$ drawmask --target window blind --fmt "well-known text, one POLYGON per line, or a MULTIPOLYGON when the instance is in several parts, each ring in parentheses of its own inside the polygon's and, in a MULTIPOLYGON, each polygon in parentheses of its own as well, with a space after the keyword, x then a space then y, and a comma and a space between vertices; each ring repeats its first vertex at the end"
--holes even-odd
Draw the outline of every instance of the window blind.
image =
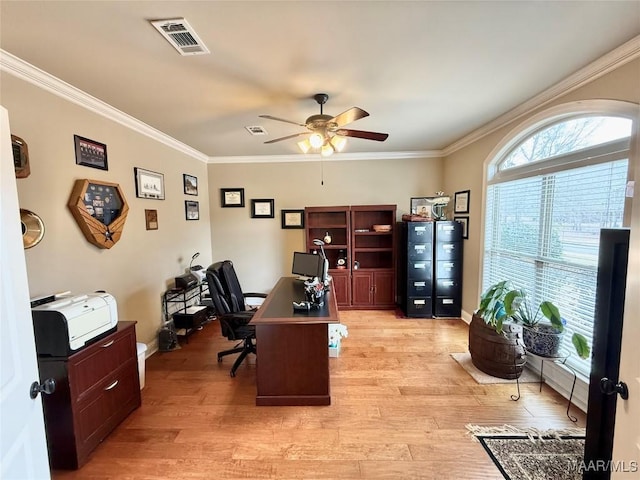
MULTIPOLYGON (((573 162, 568 169, 489 185, 487 190, 483 282, 483 291, 496 282, 509 279, 512 287, 526 289, 533 306, 537 307, 544 300, 553 301, 567 322, 563 348, 568 352, 576 352, 570 340, 574 331, 583 334, 592 343, 600 228, 622 227, 628 166, 627 157, 593 165, 578 166, 573 162)), ((590 370, 590 359, 583 360, 573 354, 566 363, 588 377, 590 370)))

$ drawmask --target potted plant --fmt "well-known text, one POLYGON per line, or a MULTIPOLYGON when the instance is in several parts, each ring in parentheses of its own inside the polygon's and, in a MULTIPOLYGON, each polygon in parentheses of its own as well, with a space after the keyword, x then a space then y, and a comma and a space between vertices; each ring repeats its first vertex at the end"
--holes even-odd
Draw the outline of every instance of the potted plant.
MULTIPOLYGON (((550 301, 542 301, 535 310, 531 304, 525 290, 521 289, 515 289, 506 293, 504 299, 504 308, 506 316, 523 325, 524 342, 527 350, 537 355, 548 357, 557 357, 567 320, 560 316, 559 309, 550 301), (547 320, 542 322, 543 318, 547 320)), ((572 342, 579 357, 585 359, 589 356, 590 350, 586 338, 578 333, 573 333, 572 342)))
POLYGON ((469 330, 469 346, 472 362, 479 370, 496 377, 508 379, 515 379, 519 377, 525 363, 525 352, 522 337, 523 328, 520 324, 506 322, 508 317, 505 305, 505 297, 511 291, 506 280, 489 287, 481 296, 479 307, 473 315, 469 330))

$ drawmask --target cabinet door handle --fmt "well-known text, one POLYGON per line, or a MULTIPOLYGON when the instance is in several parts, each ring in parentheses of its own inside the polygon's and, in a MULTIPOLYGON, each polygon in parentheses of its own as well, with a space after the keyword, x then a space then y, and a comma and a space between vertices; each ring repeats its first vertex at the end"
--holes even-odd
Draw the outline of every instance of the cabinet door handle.
POLYGON ((114 340, 112 340, 108 342, 107 343, 102 345, 102 348, 107 348, 114 344, 114 340))
POLYGON ((114 381, 112 384, 105 388, 103 389, 106 391, 113 389, 119 382, 119 380, 114 381))

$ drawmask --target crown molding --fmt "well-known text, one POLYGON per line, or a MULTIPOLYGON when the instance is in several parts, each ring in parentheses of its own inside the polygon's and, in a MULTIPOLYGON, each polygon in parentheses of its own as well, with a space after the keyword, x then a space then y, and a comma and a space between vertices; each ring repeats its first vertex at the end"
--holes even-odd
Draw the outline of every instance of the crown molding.
MULTIPOLYGON (((135 118, 5 51, 0 48, 0 70, 15 76, 58 96, 122 125, 196 159, 211 164, 238 163, 270 163, 297 162, 317 158, 316 155, 299 154, 289 155, 227 156, 208 156, 135 118)), ((440 158, 445 157, 475 142, 508 124, 592 81, 616 69, 640 56, 640 34, 632 39, 553 86, 453 143, 441 150, 409 152, 342 153, 338 155, 324 158, 328 161, 367 160, 397 160, 423 158, 440 158)))
POLYGON ((634 60, 640 56, 640 34, 632 39, 578 71, 546 90, 460 139, 443 149, 443 155, 448 156, 490 134, 502 127, 561 97, 634 60))
POLYGON ((64 99, 87 109, 97 114, 109 119, 185 154, 206 163, 209 157, 201 152, 146 124, 77 88, 34 66, 4 50, 0 49, 0 70, 17 77, 64 99))
POLYGON ((275 155, 237 156, 227 156, 209 157, 208 163, 213 164, 248 163, 285 163, 309 161, 348 161, 371 160, 403 160, 433 158, 443 158, 443 153, 439 150, 432 151, 398 152, 372 152, 350 153, 340 153, 327 157, 323 157, 319 154, 305 154, 275 155))

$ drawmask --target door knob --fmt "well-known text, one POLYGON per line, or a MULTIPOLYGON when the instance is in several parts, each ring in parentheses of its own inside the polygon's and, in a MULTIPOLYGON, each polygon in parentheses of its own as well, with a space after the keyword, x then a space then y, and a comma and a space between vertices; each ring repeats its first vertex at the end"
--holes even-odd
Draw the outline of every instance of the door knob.
POLYGON ((55 391, 56 387, 56 381, 52 378, 48 378, 41 384, 36 381, 31 384, 30 391, 30 395, 31 399, 35 399, 39 393, 50 395, 55 391))
POLYGON ((600 389, 603 394, 608 395, 613 395, 618 393, 622 399, 627 400, 629 395, 628 389, 627 385, 623 382, 615 383, 611 380, 605 377, 600 380, 600 389))

